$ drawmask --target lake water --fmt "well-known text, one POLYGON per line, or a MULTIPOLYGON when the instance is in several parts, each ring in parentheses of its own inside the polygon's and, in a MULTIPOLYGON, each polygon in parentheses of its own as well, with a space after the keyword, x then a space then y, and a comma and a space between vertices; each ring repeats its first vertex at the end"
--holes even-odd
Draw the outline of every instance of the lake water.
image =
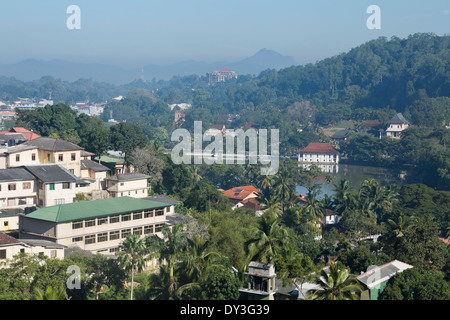
MULTIPOLYGON (((358 190, 364 180, 368 178, 372 178, 378 181, 383 186, 391 184, 403 185, 405 182, 401 177, 402 171, 398 170, 376 167, 355 165, 351 164, 338 164, 335 169, 325 173, 314 182, 322 186, 322 192, 321 197, 324 194, 332 195, 334 191, 333 183, 334 184, 338 183, 341 179, 347 179, 354 190, 358 190), (325 175, 331 174, 336 179, 330 184, 325 183, 325 175)), ((307 189, 303 186, 297 186, 296 190, 298 194, 307 194, 307 189)))

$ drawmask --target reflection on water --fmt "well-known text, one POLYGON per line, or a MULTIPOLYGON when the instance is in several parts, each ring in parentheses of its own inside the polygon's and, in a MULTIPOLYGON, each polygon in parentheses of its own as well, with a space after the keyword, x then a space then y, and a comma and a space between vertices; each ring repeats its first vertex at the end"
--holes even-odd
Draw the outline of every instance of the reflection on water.
MULTIPOLYGON (((393 184, 402 185, 404 182, 401 177, 404 173, 399 170, 384 168, 367 166, 363 166, 347 164, 341 164, 333 166, 333 170, 326 170, 330 168, 322 168, 323 175, 317 179, 316 184, 320 184, 322 187, 322 192, 321 197, 324 194, 332 195, 334 191, 333 184, 338 183, 341 179, 345 179, 349 180, 351 186, 356 190, 358 190, 364 180, 368 178, 372 178, 378 181, 382 186, 393 184), (329 185, 326 181, 326 175, 331 175, 335 179, 329 185)), ((307 194, 307 189, 303 186, 297 186, 296 190, 298 194, 307 194)))

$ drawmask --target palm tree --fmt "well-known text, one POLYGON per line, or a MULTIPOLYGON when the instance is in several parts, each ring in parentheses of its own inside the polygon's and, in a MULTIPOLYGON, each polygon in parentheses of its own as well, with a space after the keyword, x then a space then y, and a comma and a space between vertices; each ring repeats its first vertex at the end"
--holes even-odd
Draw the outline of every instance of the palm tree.
POLYGON ((328 195, 329 194, 324 194, 322 199, 321 200, 321 204, 322 208, 331 209, 329 210, 334 210, 335 208, 335 204, 333 198, 328 195))
POLYGON ((305 208, 305 212, 310 215, 310 216, 313 220, 317 220, 323 217, 322 208, 322 204, 321 199, 317 197, 319 190, 317 187, 311 187, 313 188, 308 188, 308 192, 305 196, 305 199, 307 204, 305 208))
POLYGON ((266 212, 270 212, 275 214, 277 217, 281 217, 282 215, 281 203, 273 196, 269 197, 271 198, 264 198, 266 197, 261 198, 263 207, 266 212))
POLYGON ((335 192, 333 195, 333 197, 336 203, 336 210, 337 210, 342 213, 343 212, 348 209, 349 209, 353 206, 354 202, 353 196, 353 192, 349 182, 347 179, 341 179, 338 184, 334 184, 335 192))
POLYGON ((359 300, 362 289, 361 285, 358 282, 355 277, 351 276, 348 269, 338 262, 339 263, 331 263, 327 273, 326 269, 322 269, 319 275, 316 279, 314 283, 319 286, 317 289, 311 289, 307 294, 314 300, 359 300))
POLYGON ((122 243, 117 254, 119 263, 125 268, 125 270, 131 271, 131 287, 130 300, 134 300, 133 299, 134 277, 135 273, 140 271, 144 269, 147 255, 148 252, 145 240, 136 234, 130 234, 122 243))
POLYGON ((273 186, 274 180, 274 176, 272 175, 265 175, 263 179, 260 181, 258 186, 263 190, 265 190, 269 189, 273 186))
POLYGON ((214 260, 220 257, 219 253, 210 249, 207 240, 203 237, 198 234, 189 239, 188 237, 189 251, 190 252, 186 252, 184 269, 187 277, 191 279, 191 281, 196 281, 200 276, 209 266, 214 264, 214 260))
POLYGON ((191 168, 191 172, 194 185, 202 179, 202 176, 198 173, 199 169, 198 165, 193 165, 191 168))
POLYGON ((177 295, 181 295, 185 290, 196 289, 200 289, 200 283, 204 280, 207 275, 208 271, 214 268, 223 268, 223 266, 214 262, 221 257, 218 252, 210 250, 207 239, 199 235, 195 235, 192 239, 188 239, 190 251, 185 253, 184 262, 182 268, 189 282, 179 287, 177 291, 177 295))
POLYGON ((187 239, 186 234, 183 232, 184 224, 180 223, 169 229, 166 225, 162 229, 163 239, 157 236, 146 237, 147 245, 154 252, 158 252, 159 256, 159 260, 161 264, 166 263, 169 275, 169 283, 168 288, 169 292, 169 296, 173 296, 178 287, 178 283, 174 273, 175 265, 183 255, 187 247, 187 239))
POLYGON ((245 177, 249 180, 252 185, 257 185, 260 177, 261 172, 260 165, 250 164, 248 164, 245 169, 245 177))
POLYGON ((255 239, 250 244, 248 248, 251 256, 259 261, 266 263, 272 263, 278 254, 278 249, 283 246, 288 235, 286 230, 280 224, 280 220, 275 214, 265 213, 261 218, 259 226, 254 232, 255 239))
POLYGON ((273 186, 273 191, 275 196, 277 197, 281 204, 282 213, 284 214, 285 208, 286 203, 295 196, 295 185, 293 181, 287 172, 288 171, 282 171, 275 176, 273 186))
POLYGON ((55 289, 50 286, 47 286, 45 292, 41 289, 39 288, 35 288, 36 299, 39 300, 64 300, 68 299, 66 291, 64 287, 60 287, 55 289))
POLYGON ((399 242, 404 241, 405 232, 406 232, 408 228, 410 223, 410 219, 413 220, 414 218, 413 216, 409 218, 401 212, 397 217, 393 217, 387 220, 386 225, 387 230, 380 239, 384 244, 383 247, 383 251, 387 252, 387 253, 391 252, 395 252, 395 248, 398 246, 399 242))

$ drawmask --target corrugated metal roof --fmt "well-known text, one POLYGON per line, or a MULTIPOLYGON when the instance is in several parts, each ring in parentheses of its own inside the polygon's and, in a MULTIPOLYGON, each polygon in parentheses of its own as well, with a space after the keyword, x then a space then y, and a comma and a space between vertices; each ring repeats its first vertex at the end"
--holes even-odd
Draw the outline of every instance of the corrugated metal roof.
POLYGON ((10 168, 8 169, 1 169, 0 172, 0 181, 4 182, 9 181, 23 181, 34 180, 35 178, 32 174, 23 168, 10 168))
POLYGON ((410 123, 410 121, 405 118, 402 113, 397 113, 391 120, 386 123, 391 124, 397 124, 410 123))
POLYGON ((134 180, 147 179, 151 177, 149 176, 144 174, 138 173, 129 173, 125 174, 121 174, 109 177, 107 180, 118 181, 130 181, 134 180))
POLYGON ((119 197, 117 198, 111 198, 85 201, 67 204, 56 205, 39 209, 25 216, 26 218, 30 218, 54 222, 65 222, 84 219, 117 214, 155 208, 168 207, 170 204, 129 197, 119 197))
POLYGON ((40 137, 24 143, 24 145, 27 145, 34 146, 42 150, 53 151, 64 151, 83 150, 83 148, 70 142, 61 139, 48 137, 40 137))
POLYGON ((392 277, 397 273, 414 267, 410 265, 397 260, 392 261, 379 267, 376 267, 362 274, 356 278, 370 289, 388 280, 392 277))
POLYGON ((110 171, 111 170, 107 167, 103 165, 91 160, 81 160, 80 163, 81 169, 90 169, 96 172, 110 171))
POLYGON ((150 196, 143 199, 148 200, 159 202, 166 203, 173 205, 177 205, 181 203, 180 202, 165 195, 153 195, 155 196, 150 196))
POLYGON ((75 182, 79 180, 79 179, 62 166, 58 164, 53 164, 49 165, 43 165, 29 166, 25 166, 26 171, 27 170, 36 177, 40 180, 45 183, 75 182))

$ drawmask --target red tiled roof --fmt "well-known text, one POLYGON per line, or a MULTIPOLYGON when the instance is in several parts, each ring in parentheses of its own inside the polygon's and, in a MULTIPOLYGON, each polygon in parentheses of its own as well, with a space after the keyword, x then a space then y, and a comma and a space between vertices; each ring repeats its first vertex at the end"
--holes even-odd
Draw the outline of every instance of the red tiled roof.
POLYGON ((300 149, 300 153, 315 153, 334 154, 339 154, 339 152, 335 150, 331 144, 329 143, 310 143, 307 147, 301 150, 300 149))
POLYGON ((326 137, 330 137, 329 136, 323 129, 321 133, 321 134, 325 135, 326 137))
POLYGON ((212 124, 211 129, 223 130, 224 129, 224 125, 213 125, 212 124))
POLYGON ((333 216, 338 214, 337 212, 329 209, 323 208, 322 211, 325 217, 326 216, 333 216))
POLYGON ((22 135, 28 140, 26 141, 30 141, 40 137, 38 134, 34 133, 31 131, 22 127, 14 127, 8 132, 11 132, 22 133, 22 135))
POLYGON ((254 211, 258 211, 262 210, 262 208, 258 200, 254 199, 255 198, 252 198, 244 200, 240 203, 242 203, 244 208, 250 208, 256 210, 254 211))
POLYGON ((242 200, 244 199, 253 193, 259 194, 260 193, 258 189, 253 186, 242 186, 240 187, 236 187, 222 192, 223 195, 230 199, 235 199, 242 200))
POLYGON ((20 242, 20 241, 13 237, 6 234, 2 232, 0 232, 0 245, 5 244, 21 243, 20 242))

